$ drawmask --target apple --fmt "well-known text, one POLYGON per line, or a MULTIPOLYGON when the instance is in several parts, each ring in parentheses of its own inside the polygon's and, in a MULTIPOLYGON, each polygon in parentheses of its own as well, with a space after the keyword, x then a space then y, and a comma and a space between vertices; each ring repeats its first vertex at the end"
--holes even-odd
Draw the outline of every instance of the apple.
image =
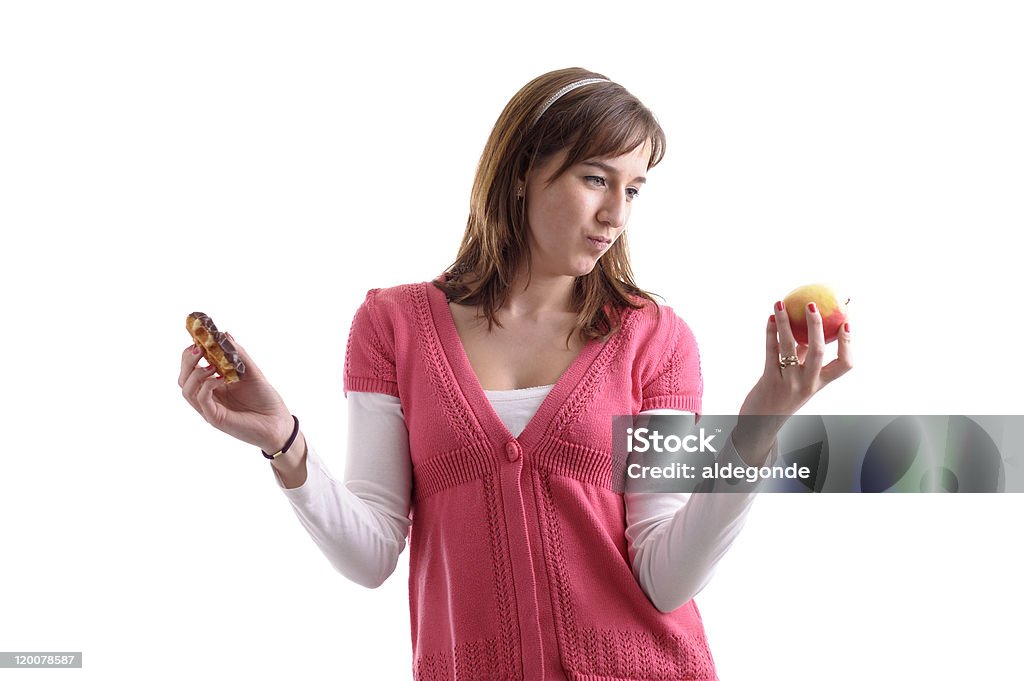
POLYGON ((798 344, 806 346, 808 342, 808 330, 805 314, 808 304, 814 302, 822 318, 825 342, 829 343, 837 340, 840 329, 847 319, 847 305, 849 299, 841 300, 829 285, 818 283, 799 287, 788 294, 783 300, 794 337, 798 344))

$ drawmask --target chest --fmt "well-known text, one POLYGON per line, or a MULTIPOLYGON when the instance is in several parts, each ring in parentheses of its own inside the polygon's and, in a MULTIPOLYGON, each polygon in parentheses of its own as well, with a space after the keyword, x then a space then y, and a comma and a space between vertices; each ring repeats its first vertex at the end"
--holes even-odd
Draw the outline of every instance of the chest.
POLYGON ((575 334, 567 346, 566 339, 576 318, 570 315, 539 322, 517 322, 503 321, 503 327, 493 326, 488 332, 486 320, 476 318, 474 310, 460 306, 451 305, 455 326, 470 364, 483 390, 508 390, 554 384, 573 363, 583 349, 583 343, 575 334))

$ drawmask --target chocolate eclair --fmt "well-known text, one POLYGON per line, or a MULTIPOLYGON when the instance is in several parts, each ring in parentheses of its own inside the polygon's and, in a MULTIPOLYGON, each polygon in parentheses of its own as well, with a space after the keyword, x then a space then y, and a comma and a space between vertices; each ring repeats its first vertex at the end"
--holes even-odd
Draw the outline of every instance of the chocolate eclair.
POLYGON ((211 318, 203 312, 194 312, 188 315, 186 322, 186 328, 196 343, 202 348, 205 358, 210 365, 215 367, 217 372, 223 379, 225 383, 232 383, 238 381, 245 371, 245 367, 236 349, 223 332, 219 331, 211 318))

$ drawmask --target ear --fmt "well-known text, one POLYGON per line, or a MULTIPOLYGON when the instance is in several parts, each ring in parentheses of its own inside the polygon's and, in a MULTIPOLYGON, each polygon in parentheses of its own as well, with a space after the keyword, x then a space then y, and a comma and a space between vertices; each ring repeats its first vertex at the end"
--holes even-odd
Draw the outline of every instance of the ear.
POLYGON ((515 182, 515 193, 516 197, 521 199, 525 196, 526 186, 526 181, 525 177, 518 177, 515 182))

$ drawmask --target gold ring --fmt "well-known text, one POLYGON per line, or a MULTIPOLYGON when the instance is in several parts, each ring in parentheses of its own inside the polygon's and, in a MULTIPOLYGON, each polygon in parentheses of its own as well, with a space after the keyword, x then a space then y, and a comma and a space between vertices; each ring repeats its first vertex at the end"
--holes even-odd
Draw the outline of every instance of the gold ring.
POLYGON ((788 356, 781 358, 779 362, 779 368, 782 369, 787 367, 799 365, 799 360, 797 355, 788 355, 788 356))

